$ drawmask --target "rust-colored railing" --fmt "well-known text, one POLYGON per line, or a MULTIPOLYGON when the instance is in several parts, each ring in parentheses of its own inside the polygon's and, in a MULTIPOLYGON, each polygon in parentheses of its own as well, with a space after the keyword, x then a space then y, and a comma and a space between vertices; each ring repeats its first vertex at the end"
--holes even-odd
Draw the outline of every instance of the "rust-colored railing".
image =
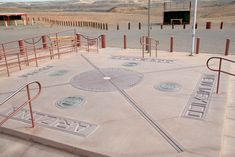
POLYGON ((96 38, 86 36, 79 34, 77 34, 75 29, 71 30, 67 30, 59 32, 47 34, 48 35, 35 36, 35 37, 23 39, 15 41, 8 42, 0 44, 0 74, 7 74, 9 77, 12 70, 13 71, 20 70, 29 65, 34 64, 37 68, 39 64, 39 60, 52 59, 56 58, 60 59, 61 55, 74 52, 78 53, 78 50, 85 49, 89 52, 89 51, 93 50, 98 52, 100 40, 100 36, 96 38))
POLYGON ((140 39, 140 43, 142 47, 142 58, 144 58, 145 51, 149 52, 149 56, 151 57, 152 53, 152 49, 155 49, 155 55, 157 58, 157 53, 159 42, 159 41, 152 38, 148 38, 147 36, 142 36, 140 39))
POLYGON ((87 36, 81 34, 77 34, 77 46, 78 48, 82 48, 85 47, 87 52, 91 52, 89 51, 93 49, 98 53, 99 51, 99 47, 100 47, 99 43, 101 42, 99 42, 101 39, 101 35, 96 38, 87 36))
POLYGON ((8 97, 0 103, 0 106, 6 103, 7 102, 16 95, 22 91, 26 88, 27 94, 27 101, 26 101, 21 105, 15 109, 14 110, 14 111, 7 116, 0 122, 0 126, 2 126, 5 122, 11 118, 16 114, 23 108, 28 104, 29 105, 31 120, 32 124, 32 128, 34 128, 35 125, 34 120, 32 108, 32 101, 34 100, 40 95, 41 91, 41 85, 38 81, 35 81, 28 83, 25 85, 21 87, 8 97), (33 97, 31 97, 30 92, 29 86, 32 84, 37 84, 38 86, 38 93, 33 97))
POLYGON ((220 68, 222 68, 222 64, 224 60, 225 61, 232 63, 235 63, 235 61, 220 57, 212 57, 208 59, 206 63, 208 69, 210 69, 212 71, 218 72, 217 85, 217 89, 216 91, 217 95, 219 91, 220 79, 221 73, 227 74, 233 76, 235 76, 235 74, 225 71, 220 68), (219 65, 218 69, 213 69, 209 66, 209 62, 214 59, 219 60, 219 65))

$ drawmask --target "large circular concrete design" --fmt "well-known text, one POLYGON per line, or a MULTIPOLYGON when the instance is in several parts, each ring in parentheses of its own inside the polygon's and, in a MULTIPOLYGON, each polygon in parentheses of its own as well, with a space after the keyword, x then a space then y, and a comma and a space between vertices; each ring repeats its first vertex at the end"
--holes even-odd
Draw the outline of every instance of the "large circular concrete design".
POLYGON ((175 92, 180 90, 181 89, 181 85, 177 84, 179 83, 169 82, 163 82, 158 85, 155 85, 154 88, 160 90, 160 91, 169 92, 175 92))
POLYGON ((57 107, 65 109, 72 108, 79 106, 85 102, 85 98, 81 96, 69 96, 71 97, 66 97, 61 99, 58 101, 57 101, 56 105, 57 107))
POLYGON ((134 86, 140 82, 142 80, 143 76, 142 74, 130 70, 119 68, 106 68, 104 69, 94 70, 82 73, 72 78, 70 82, 72 86, 79 89, 88 91, 105 92, 115 91, 119 89, 126 89, 134 86))

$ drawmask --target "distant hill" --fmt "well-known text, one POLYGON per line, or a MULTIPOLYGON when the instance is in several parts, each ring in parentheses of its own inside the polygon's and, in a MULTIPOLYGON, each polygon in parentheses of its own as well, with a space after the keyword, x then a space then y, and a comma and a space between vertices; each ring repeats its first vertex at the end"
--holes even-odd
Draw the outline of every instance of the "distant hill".
MULTIPOLYGON (((141 9, 146 9, 147 7, 147 0, 63 0, 49 0, 51 1, 33 2, 17 2, 19 3, 13 2, 0 2, 0 8, 4 8, 6 9, 1 9, 0 11, 4 11, 8 8, 12 8, 25 9, 30 12, 31 11, 93 11, 110 12, 115 11, 113 12, 118 12, 124 10, 126 9, 124 8, 141 9), (123 9, 118 9, 121 8, 123 9)), ((235 1, 235 0, 201 0, 199 1, 200 5, 221 5, 229 3, 234 3, 235 1)), ((168 0, 151 0, 151 7, 158 7, 158 5, 163 3, 165 1, 170 1, 168 0)), ((172 0, 171 1, 177 2, 181 2, 190 1, 188 0, 172 0)))

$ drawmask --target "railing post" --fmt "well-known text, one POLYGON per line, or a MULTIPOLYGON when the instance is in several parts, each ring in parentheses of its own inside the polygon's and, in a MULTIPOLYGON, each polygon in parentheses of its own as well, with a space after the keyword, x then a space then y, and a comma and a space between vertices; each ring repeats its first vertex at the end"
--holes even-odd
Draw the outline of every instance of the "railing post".
POLYGON ((5 52, 5 48, 3 44, 2 43, 3 56, 4 56, 6 68, 8 77, 10 76, 8 64, 7 59, 5 52))
POLYGON ((35 57, 36 67, 38 67, 38 63, 36 51, 35 42, 34 38, 31 40, 33 41, 33 45, 34 53, 35 57))
POLYGON ((144 51, 145 45, 144 47, 145 43, 145 37, 143 35, 140 39, 140 40, 142 47, 142 57, 144 60, 144 51))
POLYGON ((28 102, 29 105, 30 113, 32 124, 32 128, 34 128, 35 127, 33 114, 31 101, 29 100, 31 100, 29 88, 29 86, 27 83, 26 87, 27 91, 27 95, 29 103, 28 102))
POLYGON ((60 52, 59 47, 58 34, 56 32, 56 41, 57 47, 58 59, 60 59, 60 52))
POLYGON ((217 88, 216 92, 218 95, 220 82, 221 68, 222 62, 222 58, 220 58, 219 67, 218 75, 217 84, 217 88))
POLYGON ((225 56, 228 56, 229 52, 230 43, 230 39, 227 39, 226 42, 225 52, 225 56))
POLYGON ((125 34, 124 36, 124 49, 128 48, 127 47, 127 39, 125 34))

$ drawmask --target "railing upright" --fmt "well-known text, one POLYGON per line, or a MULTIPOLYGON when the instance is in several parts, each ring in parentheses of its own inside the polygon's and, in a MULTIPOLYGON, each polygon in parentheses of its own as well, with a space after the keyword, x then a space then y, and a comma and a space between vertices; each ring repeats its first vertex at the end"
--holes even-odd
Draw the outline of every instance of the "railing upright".
POLYGON ((24 89, 26 88, 27 94, 27 101, 25 102, 16 109, 16 111, 14 108, 14 111, 3 119, 0 123, 0 126, 2 126, 5 122, 11 118, 16 114, 28 104, 29 106, 31 119, 32 127, 33 129, 35 126, 34 118, 33 116, 32 105, 32 101, 34 100, 40 95, 41 91, 41 85, 38 81, 34 81, 29 83, 28 83, 25 85, 21 87, 8 97, 1 102, 0 105, 0 106, 2 105, 12 98, 24 89), (29 85, 34 84, 35 82, 38 86, 38 90, 39 90, 37 94, 32 98, 31 97, 30 92, 29 85))
POLYGON ((6 55, 5 52, 5 48, 3 44, 2 43, 2 48, 5 62, 7 72, 8 78, 10 76, 9 69, 9 68, 6 55))
POLYGON ((212 57, 208 59, 206 63, 208 69, 212 71, 218 72, 217 83, 217 87, 216 92, 218 95, 220 85, 220 81, 221 73, 227 74, 228 75, 235 76, 235 74, 222 70, 222 65, 223 61, 227 61, 231 63, 235 63, 235 61, 220 57, 212 57), (209 63, 212 59, 219 59, 219 67, 218 69, 214 69, 210 68, 209 63))

